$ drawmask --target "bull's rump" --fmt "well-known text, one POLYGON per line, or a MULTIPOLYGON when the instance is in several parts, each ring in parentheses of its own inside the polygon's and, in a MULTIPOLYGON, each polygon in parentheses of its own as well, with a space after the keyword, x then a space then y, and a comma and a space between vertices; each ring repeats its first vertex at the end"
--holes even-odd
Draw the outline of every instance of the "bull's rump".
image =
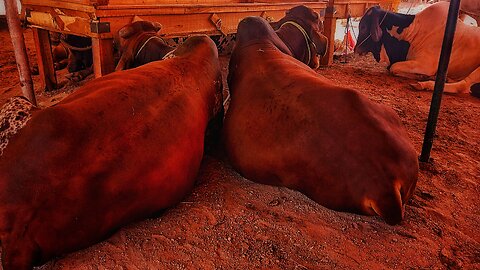
POLYGON ((282 55, 270 55, 264 58, 259 54, 248 59, 260 59, 252 65, 256 67, 254 71, 234 76, 242 78, 233 82, 231 86, 234 91, 231 104, 225 123, 225 137, 227 152, 235 167, 247 178, 267 184, 282 185, 299 190, 325 206, 335 209, 362 212, 359 203, 373 184, 381 186, 390 185, 398 178, 416 179, 416 155, 398 118, 392 110, 380 105, 373 103, 355 91, 334 86, 309 70, 303 70, 282 55), (338 196, 353 199, 339 201, 338 196))
MULTIPOLYGON (((185 79, 179 80, 180 73, 163 64, 157 67, 153 64, 125 73, 121 72, 107 76, 88 84, 56 106, 36 113, 25 128, 20 131, 7 148, 0 164, 0 180, 3 184, 9 179, 16 179, 6 184, 0 195, 2 205, 15 205, 11 212, 18 210, 35 212, 36 218, 30 222, 19 216, 15 220, 16 224, 28 223, 28 233, 43 249, 42 257, 47 258, 59 251, 63 252, 91 244, 121 225, 153 213, 178 202, 191 188, 203 154, 203 140, 208 116, 203 101, 195 89, 203 86, 201 81, 185 79)), ((186 67, 182 72, 184 77, 188 75, 186 67)), ((186 61, 183 66, 192 65, 186 61)))

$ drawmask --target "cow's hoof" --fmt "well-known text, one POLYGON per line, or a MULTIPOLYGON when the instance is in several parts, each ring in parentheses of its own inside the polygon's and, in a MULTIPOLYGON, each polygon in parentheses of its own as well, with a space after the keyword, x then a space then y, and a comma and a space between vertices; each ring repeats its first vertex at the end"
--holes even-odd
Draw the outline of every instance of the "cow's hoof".
POLYGON ((477 84, 473 84, 470 89, 471 95, 475 97, 480 98, 480 83, 475 83, 477 84))
POLYGON ((423 89, 422 85, 418 82, 414 82, 416 83, 410 83, 410 85, 413 89, 414 90, 419 91, 423 90, 423 89))

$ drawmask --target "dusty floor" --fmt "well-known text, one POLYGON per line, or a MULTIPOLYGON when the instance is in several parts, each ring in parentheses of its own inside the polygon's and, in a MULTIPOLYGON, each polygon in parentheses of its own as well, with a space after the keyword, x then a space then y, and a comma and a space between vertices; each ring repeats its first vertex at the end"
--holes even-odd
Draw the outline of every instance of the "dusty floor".
MULTIPOLYGON (((381 219, 331 211, 315 203, 299 193, 286 189, 255 184, 241 177, 223 161, 213 157, 206 157, 199 175, 197 188, 176 207, 167 211, 160 217, 139 222, 123 228, 108 239, 87 249, 73 253, 49 262, 39 269, 422 269, 480 269, 480 212, 479 207, 480 155, 480 100, 469 95, 444 95, 432 157, 432 164, 423 165, 415 194, 408 206, 404 222, 397 226, 388 226, 381 219)), ((417 150, 420 151, 431 97, 430 92, 413 92, 409 86, 410 80, 390 76, 384 67, 374 62, 372 56, 352 58, 347 65, 337 62, 332 66, 317 72, 339 84, 357 89, 375 101, 393 107, 402 119, 417 150)), ((14 56, 6 30, 0 30, 0 106, 9 97, 20 93, 14 56)), ((55 96, 43 94, 38 91, 41 106, 46 106, 69 94, 58 91, 55 96)), ((33 60, 33 44, 30 31, 26 31, 27 45, 33 60)), ((39 81, 37 76, 34 83, 38 90, 39 81)))

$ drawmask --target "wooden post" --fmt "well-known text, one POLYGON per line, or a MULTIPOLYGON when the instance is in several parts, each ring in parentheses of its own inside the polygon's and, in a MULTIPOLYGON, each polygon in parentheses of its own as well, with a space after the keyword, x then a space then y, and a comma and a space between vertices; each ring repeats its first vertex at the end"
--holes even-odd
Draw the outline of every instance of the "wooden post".
POLYGON ((33 28, 33 32, 35 43, 40 78, 42 79, 42 88, 46 91, 50 91, 54 90, 57 86, 57 80, 55 72, 53 59, 50 40, 50 36, 48 31, 43 29, 33 28))
POLYGON ((23 31, 20 24, 19 15, 16 0, 4 0, 7 22, 12 42, 17 65, 19 73, 20 83, 23 95, 34 105, 37 105, 34 91, 32 77, 24 40, 23 31))
POLYGON ((333 62, 333 57, 335 37, 336 25, 336 18, 334 14, 335 10, 334 5, 335 0, 329 0, 326 10, 325 14, 324 29, 325 29, 324 33, 325 35, 328 39, 328 46, 326 56, 321 58, 321 65, 323 66, 327 66, 332 64, 333 62))
POLYGON ((95 77, 96 78, 100 77, 109 73, 113 72, 115 68, 114 64, 113 39, 106 39, 92 38, 92 45, 93 61, 95 77))

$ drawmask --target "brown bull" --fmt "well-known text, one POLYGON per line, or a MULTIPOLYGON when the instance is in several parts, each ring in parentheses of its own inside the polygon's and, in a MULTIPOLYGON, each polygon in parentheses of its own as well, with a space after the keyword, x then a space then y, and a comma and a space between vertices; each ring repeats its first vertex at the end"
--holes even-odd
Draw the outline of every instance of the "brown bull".
POLYGON ((374 103, 356 91, 338 86, 317 74, 299 61, 281 52, 282 45, 276 35, 265 21, 258 17, 248 17, 239 23, 237 35, 237 42, 231 57, 229 73, 229 87, 232 99, 224 124, 224 141, 227 154, 234 168, 247 178, 260 183, 288 187, 302 192, 320 204, 335 210, 382 216, 389 225, 399 223, 403 217, 405 205, 414 192, 418 174, 418 163, 416 153, 398 116, 388 107, 374 103))
POLYGON ((323 31, 323 24, 320 20, 319 14, 312 9, 302 5, 301 6, 297 6, 287 11, 285 16, 277 22, 270 23, 282 41, 288 47, 289 55, 291 55, 314 69, 318 68, 320 60, 320 56, 325 56, 327 50, 328 40, 325 36, 320 33, 323 31))
POLYGON ((23 270, 45 262, 55 256, 86 247, 103 239, 124 224, 150 216, 158 211, 177 204, 192 188, 203 155, 204 139, 207 123, 221 109, 221 77, 217 51, 214 43, 207 36, 190 38, 173 53, 173 58, 148 64, 133 70, 117 72, 92 81, 55 106, 34 113, 27 125, 14 136, 0 158, 0 237, 2 248, 3 270, 23 270))
POLYGON ((157 35, 157 33, 161 28, 160 24, 140 20, 142 21, 136 21, 121 28, 118 33, 120 40, 120 50, 122 54, 120 59, 116 67, 116 71, 128 69, 137 67, 153 61, 161 60, 166 54, 173 50, 173 47, 169 46, 162 38, 157 35))

